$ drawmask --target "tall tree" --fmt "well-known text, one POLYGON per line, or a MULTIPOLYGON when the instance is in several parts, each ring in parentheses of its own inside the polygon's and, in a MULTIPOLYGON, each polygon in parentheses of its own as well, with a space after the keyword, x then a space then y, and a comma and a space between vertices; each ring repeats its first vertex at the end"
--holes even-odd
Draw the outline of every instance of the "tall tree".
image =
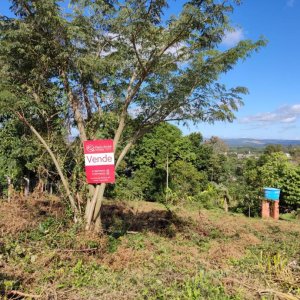
POLYGON ((183 188, 184 184, 195 191, 200 184, 201 174, 199 174, 192 164, 195 160, 196 156, 191 142, 189 138, 182 135, 180 129, 173 125, 166 123, 162 123, 154 128, 152 132, 145 135, 133 148, 129 153, 123 165, 123 170, 118 178, 119 185, 116 190, 117 194, 128 198, 135 194, 137 198, 141 198, 153 201, 161 201, 166 199, 166 191, 170 189, 181 195, 185 194, 188 195, 188 188, 183 188), (126 187, 124 191, 120 190, 121 186, 126 187))
MULTIPOLYGON (((233 11, 233 6, 239 4, 239 0, 194 0, 186 1, 177 17, 168 13, 168 2, 164 0, 146 0, 142 1, 128 0, 119 2, 115 0, 72 0, 72 12, 65 15, 57 0, 12 0, 12 9, 16 16, 15 18, 2 17, 0 39, 1 84, 8 93, 1 98, 1 103, 10 101, 10 113, 20 118, 32 131, 43 144, 51 156, 57 169, 62 169, 48 141, 47 136, 41 136, 34 126, 36 117, 45 118, 45 114, 51 116, 48 112, 60 101, 67 110, 60 116, 77 128, 81 141, 98 137, 113 137, 117 156, 116 167, 118 166, 132 145, 158 123, 171 120, 213 123, 217 120, 230 121, 234 120, 234 113, 242 103, 240 95, 247 92, 246 88, 238 87, 228 89, 218 81, 220 74, 228 72, 241 59, 245 59, 249 54, 265 44, 263 40, 255 42, 248 40, 241 41, 235 46, 223 51, 218 47, 227 31, 232 29, 229 16, 233 11), (101 131, 107 129, 107 119, 114 120, 104 135, 101 131), (32 107, 37 108, 33 113, 32 107)), ((100 228, 100 208, 106 184, 96 186, 95 192, 90 186, 91 197, 87 202, 86 219, 88 229, 93 222, 100 228)), ((59 170, 60 175, 75 212, 76 210, 63 170, 59 170)), ((7 114, 7 105, 2 106, 2 112, 7 114)))

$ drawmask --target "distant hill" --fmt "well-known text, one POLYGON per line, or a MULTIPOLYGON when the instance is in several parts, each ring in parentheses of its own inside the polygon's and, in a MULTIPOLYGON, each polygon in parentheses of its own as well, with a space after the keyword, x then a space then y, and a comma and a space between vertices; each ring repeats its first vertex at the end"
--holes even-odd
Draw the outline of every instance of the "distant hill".
POLYGON ((300 145, 300 140, 290 140, 270 139, 261 139, 241 138, 233 138, 231 139, 222 139, 223 141, 231 147, 254 147, 261 148, 266 146, 270 144, 280 144, 284 146, 295 145, 300 145))

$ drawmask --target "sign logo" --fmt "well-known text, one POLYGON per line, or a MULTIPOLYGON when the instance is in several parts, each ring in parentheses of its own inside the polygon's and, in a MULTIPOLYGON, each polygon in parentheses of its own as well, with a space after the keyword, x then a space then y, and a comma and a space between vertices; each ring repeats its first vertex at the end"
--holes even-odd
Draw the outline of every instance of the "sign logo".
POLYGON ((87 145, 87 147, 86 147, 89 152, 95 152, 96 150, 94 145, 87 145))

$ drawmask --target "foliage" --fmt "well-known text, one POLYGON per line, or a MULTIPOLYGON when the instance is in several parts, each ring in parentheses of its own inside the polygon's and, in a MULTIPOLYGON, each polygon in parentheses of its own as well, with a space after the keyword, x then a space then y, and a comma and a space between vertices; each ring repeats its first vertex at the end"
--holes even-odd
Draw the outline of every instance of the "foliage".
POLYGON ((284 153, 280 152, 272 153, 263 158, 264 164, 257 169, 259 173, 260 171, 261 181, 264 186, 269 186, 281 189, 281 199, 284 205, 289 205, 295 208, 299 205, 300 196, 299 181, 300 180, 299 173, 299 167, 294 166, 289 160, 284 153))
POLYGON ((279 152, 283 152, 283 150, 284 150, 282 145, 278 144, 269 144, 271 145, 267 145, 264 150, 264 154, 269 155, 273 153, 279 152))
MULTIPOLYGON (((297 260, 299 243, 293 239, 298 237, 299 233, 295 231, 295 232, 288 234, 281 232, 280 228, 276 228, 276 232, 272 233, 278 237, 265 242, 258 246, 252 247, 248 250, 247 254, 242 260, 232 260, 232 264, 236 266, 245 273, 256 274, 261 280, 265 281, 267 285, 272 284, 272 282, 277 282, 278 288, 287 293, 286 297, 288 297, 289 293, 293 293, 296 297, 300 295, 300 290, 296 283, 299 270, 297 265, 293 266, 297 260)), ((285 296, 283 292, 281 296, 285 296)))
POLYGON ((251 210, 250 214, 254 215, 259 212, 261 198, 263 195, 262 187, 273 187, 281 189, 281 194, 280 199, 282 207, 293 209, 296 209, 299 204, 299 178, 298 171, 299 167, 295 166, 283 152, 273 151, 268 151, 274 147, 269 147, 257 160, 253 157, 249 158, 242 162, 238 168, 237 179, 236 193, 239 199, 238 210, 247 213, 251 210))
POLYGON ((179 198, 184 199, 185 196, 191 196, 196 194, 201 187, 205 185, 205 175, 198 172, 193 165, 196 156, 193 150, 192 145, 188 137, 183 137, 180 129, 173 125, 167 123, 163 123, 155 128, 152 132, 145 135, 129 153, 125 164, 119 172, 120 176, 115 191, 119 198, 125 197, 128 198, 125 194, 131 194, 130 198, 162 201, 165 199, 165 195, 167 176, 167 167, 169 171, 169 188, 176 193, 179 198))
POLYGON ((235 300, 241 299, 237 296, 231 296, 226 293, 224 288, 221 283, 215 283, 219 280, 213 276, 202 270, 197 276, 191 280, 185 283, 184 289, 185 293, 184 299, 193 300, 202 299, 200 300, 212 299, 210 300, 217 299, 224 300, 237 299, 235 300))
POLYGON ((170 177, 171 181, 170 186, 172 190, 176 192, 181 199, 185 199, 189 196, 195 196, 198 192, 202 190, 206 187, 207 181, 205 173, 196 171, 198 170, 193 166, 193 164, 182 160, 178 160, 171 165, 170 170, 170 177))
POLYGON ((281 196, 284 201, 284 204, 291 207, 295 209, 299 208, 300 202, 300 190, 299 186, 300 178, 300 170, 299 166, 296 168, 291 168, 285 175, 283 179, 283 183, 281 188, 282 196, 281 196))
MULTIPOLYGON (((264 39, 253 42, 249 40, 242 41, 232 48, 222 50, 218 47, 227 31, 232 29, 230 15, 238 1, 185 1, 178 16, 164 14, 168 8, 168 1, 97 1, 71 0, 70 11, 66 15, 58 0, 35 1, 11 0, 13 17, 2 16, 0 20, 0 109, 1 123, 6 124, 6 117, 21 120, 27 126, 37 128, 41 137, 50 148, 47 149, 57 169, 62 168, 64 172, 59 173, 71 203, 75 202, 68 187, 72 184, 73 193, 86 190, 80 172, 71 168, 82 162, 78 157, 69 158, 70 164, 66 165, 64 159, 69 152, 68 129, 77 130, 81 142, 87 139, 100 138, 113 138, 117 156, 124 157, 130 146, 160 123, 173 120, 198 122, 231 121, 242 102, 241 96, 248 91, 243 87, 228 88, 219 82, 220 75, 233 68, 238 61, 246 58, 265 44, 264 39)), ((192 162, 194 157, 183 157, 185 147, 189 147, 188 139, 175 147, 170 155, 171 163, 180 158, 192 162)), ((96 212, 94 203, 89 208, 94 219, 99 215, 101 199, 99 195, 96 212)), ((164 150, 159 153, 157 161, 159 170, 163 169, 164 150)), ((153 157, 146 157, 145 161, 140 157, 135 166, 152 163, 153 157)), ((81 145, 77 142, 74 154, 80 155, 81 145)), ((211 176, 213 181, 219 181, 214 170, 211 176)), ((216 161, 213 168, 220 162, 216 161)))
POLYGON ((268 186, 276 188, 281 188, 283 183, 283 180, 285 176, 293 167, 289 162, 287 157, 282 153, 278 152, 275 152, 268 155, 265 158, 264 164, 257 170, 260 174, 262 181, 261 183, 265 186, 268 186))

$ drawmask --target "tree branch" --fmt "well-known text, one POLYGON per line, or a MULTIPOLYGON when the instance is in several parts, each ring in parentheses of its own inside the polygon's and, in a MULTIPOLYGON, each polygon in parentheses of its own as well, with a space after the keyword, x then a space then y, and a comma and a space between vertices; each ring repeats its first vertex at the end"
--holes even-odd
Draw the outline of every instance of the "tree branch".
POLYGON ((65 190, 70 202, 72 208, 75 214, 75 218, 77 214, 78 216, 78 210, 73 197, 70 190, 68 182, 64 175, 56 157, 55 156, 53 152, 47 143, 43 138, 37 131, 20 112, 16 112, 16 114, 20 121, 22 121, 32 132, 35 135, 45 148, 51 157, 52 160, 59 174, 61 180, 63 184, 65 190))
POLYGON ((16 296, 13 298, 18 297, 18 298, 21 297, 23 298, 24 297, 32 299, 37 299, 41 298, 41 295, 30 294, 21 292, 16 290, 11 290, 7 292, 7 294, 12 296, 12 295, 16 296))
POLYGON ((87 116, 88 120, 91 119, 92 115, 92 110, 91 105, 88 94, 87 86, 84 82, 82 85, 82 91, 83 99, 84 101, 87 114, 87 116))
POLYGON ((132 39, 131 39, 135 53, 138 61, 143 71, 143 73, 146 73, 147 72, 145 67, 144 66, 142 62, 136 46, 135 40, 135 36, 133 35, 132 34, 132 39))
POLYGON ((80 138, 82 142, 88 139, 86 134, 84 120, 82 116, 79 108, 79 104, 78 99, 77 100, 73 93, 73 92, 70 87, 69 81, 66 73, 63 69, 61 72, 61 74, 65 89, 66 90, 68 99, 71 106, 74 114, 74 118, 77 124, 80 136, 80 138))

